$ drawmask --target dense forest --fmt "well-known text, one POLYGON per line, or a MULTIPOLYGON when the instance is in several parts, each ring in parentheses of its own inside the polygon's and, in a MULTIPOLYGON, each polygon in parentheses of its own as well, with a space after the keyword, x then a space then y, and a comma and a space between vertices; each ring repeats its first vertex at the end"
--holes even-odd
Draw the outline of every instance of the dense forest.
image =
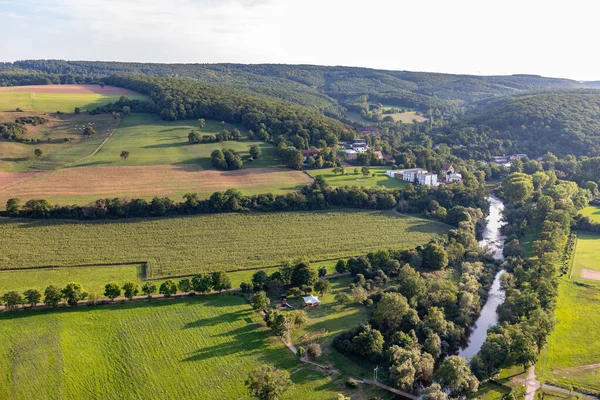
POLYGON ((593 90, 571 90, 567 91, 555 91, 523 95, 483 102, 474 107, 465 117, 465 123, 477 133, 463 138, 465 144, 488 145, 493 141, 499 146, 498 151, 502 151, 540 156, 549 151, 561 156, 569 154, 582 155, 596 155, 600 153, 600 92, 593 90))
MULTIPOLYGON (((0 64, 0 71, 24 72, 28 71, 35 75, 42 73, 60 75, 63 82, 88 81, 115 74, 139 74, 169 77, 186 77, 205 82, 234 87, 279 98, 302 105, 313 107, 326 114, 341 116, 342 106, 351 105, 357 96, 368 95, 371 101, 414 108, 424 111, 433 108, 445 112, 456 111, 457 102, 468 102, 500 95, 515 94, 523 91, 550 88, 581 88, 587 85, 573 80, 548 78, 530 75, 496 76, 478 76, 402 71, 392 71, 350 67, 331 67, 307 65, 243 64, 159 64, 49 60, 27 60, 0 64)), ((0 86, 14 83, 9 83, 0 75, 0 86)))

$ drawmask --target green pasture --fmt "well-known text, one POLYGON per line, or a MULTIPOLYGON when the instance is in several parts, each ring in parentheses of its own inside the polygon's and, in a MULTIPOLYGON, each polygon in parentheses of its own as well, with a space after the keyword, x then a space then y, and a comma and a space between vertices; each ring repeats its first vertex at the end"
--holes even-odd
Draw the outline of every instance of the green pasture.
MULTIPOLYGON (((36 127, 33 133, 28 133, 29 139, 40 139, 38 143, 23 143, 0 140, 0 171, 9 172, 37 171, 52 170, 73 162, 91 154, 119 123, 110 115, 101 115, 91 116, 87 114, 52 115, 50 122, 36 127), (84 137, 81 133, 81 127, 91 121, 98 134, 93 137, 84 137), (36 158, 33 151, 38 148, 43 151, 42 157, 36 158)), ((27 113, 16 113, 14 120, 18 116, 31 115, 27 113)))
POLYGON ((548 339, 548 344, 541 356, 536 369, 538 375, 550 383, 552 379, 568 385, 579 386, 600 390, 600 327, 600 282, 578 279, 570 279, 563 277, 558 288, 559 292, 555 314, 556 327, 548 339))
POLYGON ((583 216, 591 218, 594 222, 599 223, 600 223, 600 205, 589 205, 589 206, 580 211, 580 212, 583 216))
POLYGON ((312 177, 321 176, 326 179, 327 183, 332 187, 353 186, 373 187, 377 186, 391 189, 407 187, 409 183, 399 179, 387 177, 384 172, 391 168, 385 167, 370 167, 370 176, 364 177, 360 171, 361 167, 346 167, 346 174, 342 176, 339 172, 337 175, 332 172, 332 169, 327 169, 309 170, 308 172, 312 177), (354 174, 354 170, 356 168, 359 170, 358 174, 354 174), (375 173, 375 177, 371 176, 375 173))
POLYGON ((286 260, 303 257, 310 261, 326 260, 364 254, 372 250, 411 248, 429 241, 433 236, 446 232, 447 225, 395 215, 391 212, 346 210, 323 212, 252 213, 248 214, 221 214, 181 217, 88 222, 65 220, 22 220, 0 219, 0 237, 9 239, 0 241, 0 269, 25 268, 40 266, 65 266, 152 261, 150 277, 179 276, 214 270, 237 270, 278 265, 286 260))
POLYGON ((256 143, 261 149, 262 155, 259 159, 252 162, 244 161, 244 167, 263 167, 278 164, 275 159, 275 147, 265 142, 248 140, 246 136, 247 130, 240 125, 226 124, 224 128, 219 122, 208 120, 201 131, 196 121, 164 121, 155 116, 147 114, 133 114, 123 117, 117 130, 98 153, 94 156, 86 159, 73 166, 95 166, 99 165, 108 166, 136 165, 183 164, 197 164, 206 169, 213 169, 210 158, 211 152, 216 149, 233 149, 244 158, 249 154, 249 148, 256 143), (188 134, 193 130, 198 131, 201 136, 205 134, 216 134, 225 129, 229 131, 236 127, 244 136, 243 140, 214 143, 188 144, 188 134), (129 151, 131 156, 126 160, 122 160, 118 155, 124 150, 129 151))
POLYGON ((583 269, 600 271, 600 234, 596 234, 583 232, 578 232, 577 237, 577 244, 575 249, 572 272, 571 275, 573 279, 581 279, 583 269))
MULTIPOLYGON (((0 92, 0 111, 13 111, 17 108, 28 111, 51 112, 57 112, 70 113, 74 112, 75 107, 80 107, 82 111, 90 110, 109 103, 118 101, 122 95, 89 94, 46 93, 19 92, 0 92)), ((146 99, 145 95, 124 95, 129 99, 146 99)))
POLYGON ((29 398, 108 399, 126 398, 133 399, 182 399, 249 398, 244 382, 249 372, 264 364, 290 371, 294 386, 283 398, 333 399, 340 392, 346 392, 341 379, 334 381, 310 366, 300 364, 295 356, 265 327, 259 315, 252 310, 242 297, 227 295, 214 295, 190 299, 127 303, 96 307, 81 307, 76 310, 67 309, 8 313, 0 315, 0 398, 25 399, 29 398))

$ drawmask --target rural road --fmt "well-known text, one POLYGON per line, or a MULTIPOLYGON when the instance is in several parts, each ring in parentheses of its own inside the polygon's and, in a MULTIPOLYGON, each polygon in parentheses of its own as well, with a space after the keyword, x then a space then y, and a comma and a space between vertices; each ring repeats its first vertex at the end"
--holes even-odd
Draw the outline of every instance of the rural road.
POLYGON ((527 378, 524 382, 526 389, 525 400, 535 400, 535 395, 537 390, 541 387, 540 382, 536 380, 535 373, 535 365, 532 365, 529 369, 527 378))

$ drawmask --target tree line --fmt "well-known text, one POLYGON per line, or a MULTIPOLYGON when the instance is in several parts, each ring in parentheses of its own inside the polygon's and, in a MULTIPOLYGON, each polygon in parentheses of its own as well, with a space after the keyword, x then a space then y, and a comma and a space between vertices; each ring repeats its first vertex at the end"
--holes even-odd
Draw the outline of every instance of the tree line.
POLYGON ((236 212, 246 212, 255 211, 264 212, 322 210, 336 208, 349 208, 385 210, 398 206, 401 211, 422 213, 455 226, 466 224, 476 233, 482 230, 483 213, 481 209, 487 210, 487 204, 483 193, 472 191, 463 185, 455 185, 437 189, 410 186, 406 189, 389 190, 376 187, 370 188, 351 186, 332 188, 321 176, 317 176, 312 185, 305 187, 298 192, 275 196, 269 193, 249 196, 245 196, 235 189, 213 193, 207 200, 200 199, 197 194, 186 194, 183 201, 176 202, 167 197, 156 197, 149 201, 143 199, 107 198, 98 200, 86 206, 74 205, 52 205, 49 201, 42 199, 29 200, 22 205, 19 198, 8 199, 5 214, 10 217, 72 219, 111 219, 236 212))
MULTIPOLYGON (((223 270, 215 272, 195 275, 191 278, 184 278, 176 282, 171 279, 163 282, 158 285, 151 281, 146 281, 140 286, 137 282, 129 281, 121 286, 114 282, 106 284, 103 295, 111 301, 122 295, 131 300, 140 293, 144 294, 148 299, 152 299, 152 295, 157 292, 167 297, 176 295, 178 291, 188 294, 193 293, 205 294, 214 291, 220 292, 231 289, 231 279, 223 270)), ((72 307, 78 306, 80 301, 87 300, 87 305, 96 305, 102 300, 99 293, 85 291, 80 283, 71 282, 63 288, 53 285, 47 286, 43 293, 36 289, 29 289, 22 293, 13 290, 5 292, 0 299, 7 310, 15 310, 21 305, 28 305, 33 308, 43 301, 46 306, 56 308, 63 302, 72 307)))

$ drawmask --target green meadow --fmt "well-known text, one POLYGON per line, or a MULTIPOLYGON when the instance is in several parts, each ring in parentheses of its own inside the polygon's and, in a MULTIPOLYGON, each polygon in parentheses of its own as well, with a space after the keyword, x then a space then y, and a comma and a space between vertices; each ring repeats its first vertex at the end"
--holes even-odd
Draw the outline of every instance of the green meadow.
POLYGON ((395 215, 391 212, 340 210, 341 211, 232 214, 218 214, 181 217, 90 222, 62 220, 16 220, 0 219, 0 237, 11 239, 0 241, 0 269, 29 268, 40 266, 69 266, 150 261, 149 278, 179 276, 215 270, 227 271, 279 265, 283 261, 302 257, 310 261, 326 260, 363 254, 373 250, 411 248, 429 241, 433 236, 446 232, 448 227, 440 223, 395 215))
POLYGON ((373 187, 377 186, 391 189, 407 187, 409 183, 399 179, 387 177, 384 172, 391 168, 385 167, 370 167, 370 174, 365 178, 360 171, 361 167, 347 167, 345 176, 339 173, 337 175, 333 173, 331 169, 308 170, 309 174, 314 177, 319 176, 324 177, 329 185, 333 187, 352 186, 356 186, 373 187), (357 168, 359 172, 355 175, 354 168, 357 168), (375 173, 375 177, 371 176, 375 173))
POLYGON ((536 371, 549 383, 556 381, 569 385, 585 387, 600 390, 600 327, 600 282, 580 279, 569 279, 565 277, 561 280, 558 288, 559 292, 555 314, 556 327, 549 338, 547 346, 540 358, 536 371))
MULTIPOLYGON (((13 111, 17 108, 29 111, 29 110, 43 112, 55 112, 72 113, 76 107, 80 107, 82 111, 90 110, 109 103, 118 101, 122 95, 118 94, 90 94, 56 93, 11 92, 0 92, 0 111, 13 111)), ((129 99, 146 99, 146 96, 140 95, 124 95, 129 99)))
POLYGON ((583 232, 578 232, 577 237, 577 243, 574 256, 572 272, 571 274, 573 278, 582 278, 582 269, 600 271, 600 234, 596 234, 583 232))
POLYGON ((208 120, 201 131, 196 121, 164 121, 155 116, 147 114, 132 114, 122 118, 119 127, 103 147, 97 154, 82 161, 73 166, 105 166, 179 164, 194 164, 199 165, 206 169, 213 169, 210 158, 211 152, 216 149, 232 148, 243 157, 249 155, 249 148, 256 143, 261 149, 262 155, 259 159, 252 162, 244 162, 244 167, 263 167, 278 164, 275 160, 275 148, 265 142, 250 140, 246 136, 247 130, 240 125, 227 124, 223 127, 220 122, 208 120), (230 131, 235 127, 242 133, 243 139, 239 141, 231 141, 216 143, 210 143, 188 144, 188 134, 193 130, 199 132, 201 136, 205 134, 215 134, 224 129, 230 131), (123 150, 130 151, 130 157, 125 161, 116 156, 123 150))
POLYGON ((66 309, 5 314, 0 317, 0 398, 26 399, 31 398, 50 398, 87 399, 94 398, 169 399, 193 398, 202 399, 229 398, 246 398, 248 394, 244 384, 249 372, 264 364, 289 371, 295 386, 282 398, 293 399, 305 397, 308 392, 311 399, 334 399, 337 393, 346 391, 342 381, 335 381, 308 365, 302 365, 283 343, 274 337, 242 297, 227 295, 214 295, 190 299, 127 303, 98 307, 81 307, 76 310, 66 309))
POLYGON ((600 205, 590 205, 579 212, 585 217, 589 217, 595 222, 600 223, 600 205))

